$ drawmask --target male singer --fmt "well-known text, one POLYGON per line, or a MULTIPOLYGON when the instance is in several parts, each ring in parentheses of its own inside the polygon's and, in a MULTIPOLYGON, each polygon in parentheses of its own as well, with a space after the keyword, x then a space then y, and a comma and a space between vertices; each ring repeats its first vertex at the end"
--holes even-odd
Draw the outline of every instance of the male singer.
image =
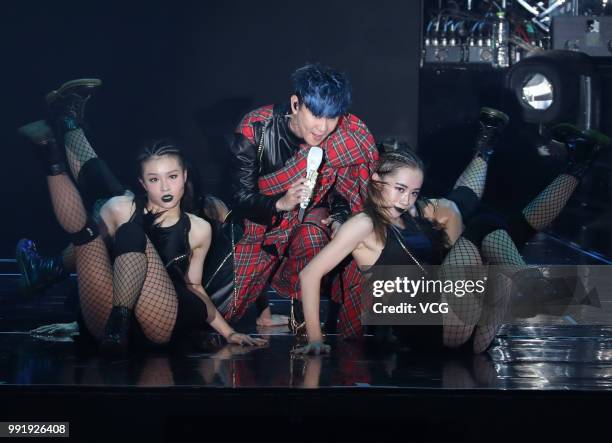
MULTIPOLYGON (((268 282, 280 294, 292 299, 292 306, 301 312, 301 303, 293 303, 300 295, 298 274, 305 266, 325 245, 334 231, 353 212, 361 210, 367 183, 377 156, 374 140, 364 122, 347 112, 351 101, 351 91, 349 81, 343 73, 319 64, 310 64, 297 69, 291 76, 293 90, 287 103, 265 106, 248 113, 237 127, 231 147, 232 158, 231 175, 235 217, 242 217, 245 221, 245 234, 235 247, 235 300, 226 317, 230 319, 242 316, 249 305, 256 300, 262 318, 269 315, 263 290, 268 282), (323 148, 323 160, 318 170, 318 177, 307 207, 300 218, 300 203, 306 200, 311 191, 305 183, 308 153, 313 145, 323 148)), ((350 270, 337 276, 332 284, 332 299, 337 303, 343 303, 343 293, 353 283, 350 270)))

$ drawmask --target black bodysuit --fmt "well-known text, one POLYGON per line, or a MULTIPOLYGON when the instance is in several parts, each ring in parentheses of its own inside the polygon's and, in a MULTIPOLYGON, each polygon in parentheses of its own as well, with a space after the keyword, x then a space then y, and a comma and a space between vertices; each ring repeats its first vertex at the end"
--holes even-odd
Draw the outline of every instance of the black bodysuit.
MULTIPOLYGON (((141 226, 158 253, 173 283, 178 298, 178 311, 173 333, 173 339, 195 330, 203 330, 208 328, 207 317, 207 309, 205 303, 187 287, 186 276, 190 264, 191 252, 189 244, 189 233, 191 226, 189 216, 182 211, 178 222, 171 226, 161 227, 155 223, 155 216, 145 212, 146 199, 142 197, 136 197, 134 201, 135 209, 130 221, 141 226)), ((135 329, 140 333, 140 327, 135 329)))
MULTIPOLYGON (((168 227, 160 227, 155 224, 155 216, 145 213, 146 198, 136 196, 134 200, 135 210, 129 221, 140 225, 154 246, 167 270, 176 292, 178 304, 177 316, 171 338, 171 343, 192 332, 204 330, 211 328, 206 321, 208 313, 205 303, 194 293, 188 289, 185 277, 189 267, 191 252, 189 244, 189 233, 191 225, 188 215, 182 211, 178 222, 168 227)), ((129 335, 130 346, 141 348, 157 348, 164 347, 149 341, 133 313, 129 335)), ((89 348, 96 345, 96 341, 87 328, 79 304, 77 304, 77 321, 80 333, 77 343, 89 348)), ((112 244, 108 245, 112 250, 112 244)))
MULTIPOLYGON (((168 227, 156 226, 154 215, 145 213, 146 198, 140 196, 134 198, 134 212, 129 221, 140 225, 160 256, 162 262, 167 270, 176 292, 178 304, 177 316, 173 330, 171 342, 190 332, 209 329, 209 325, 206 321, 208 313, 205 303, 194 293, 188 289, 185 277, 189 267, 191 255, 189 243, 189 233, 191 226, 189 216, 182 211, 178 222, 168 227)), ((160 347, 148 340, 136 318, 133 314, 130 331, 130 343, 139 347, 160 347)), ((77 302, 77 322, 79 326, 79 342, 88 347, 94 345, 96 341, 85 325, 80 306, 77 302)), ((112 249, 113 244, 107 244, 113 257, 112 249)))
MULTIPOLYGON (((401 241, 406 249, 411 253, 418 263, 426 269, 430 265, 440 265, 442 256, 447 252, 444 247, 443 232, 434 228, 427 220, 418 220, 408 215, 402 217, 405 225, 404 229, 387 226, 386 243, 374 266, 404 266, 409 265, 418 270, 418 267, 413 259, 398 242, 401 241)), ((393 334, 404 344, 414 349, 423 350, 438 350, 443 346, 442 335, 442 323, 441 314, 435 325, 399 325, 393 326, 393 334)), ((397 276, 384 275, 383 279, 392 279, 397 276)), ((422 275, 419 270, 419 275, 411 275, 410 278, 418 278, 422 275)), ((439 301, 435 295, 427 301, 439 301)), ((375 276, 377 280, 381 276, 375 276)))
POLYGON ((387 240, 381 253, 374 266, 383 266, 414 264, 411 258, 401 246, 395 233, 398 233, 404 245, 421 265, 426 265, 439 264, 434 262, 433 244, 430 239, 420 227, 412 218, 407 216, 403 218, 406 228, 402 229, 395 227, 387 226, 387 240))

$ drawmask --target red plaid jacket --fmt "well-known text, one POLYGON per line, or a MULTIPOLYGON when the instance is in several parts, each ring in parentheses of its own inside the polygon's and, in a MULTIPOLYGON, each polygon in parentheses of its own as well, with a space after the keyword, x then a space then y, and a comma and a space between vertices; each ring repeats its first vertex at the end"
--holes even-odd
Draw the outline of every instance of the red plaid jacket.
MULTIPOLYGON (((315 207, 327 197, 329 191, 333 188, 350 203, 352 213, 361 211, 366 194, 366 187, 378 155, 373 137, 363 122, 354 115, 349 114, 340 118, 336 130, 320 145, 324 152, 324 157, 311 202, 311 207, 315 207)), ((280 256, 285 252, 291 231, 298 223, 298 209, 279 214, 270 227, 245 220, 245 233, 240 242, 247 244, 275 244, 280 256)), ((305 145, 279 170, 260 177, 258 183, 260 192, 265 195, 275 195, 286 191, 295 180, 305 174, 309 147, 305 145)), ((352 262, 332 286, 332 298, 338 302, 354 305, 356 301, 347 300, 349 295, 359 298, 359 294, 349 294, 349 288, 358 286, 357 279, 362 278, 352 262)), ((258 145, 253 124, 265 122, 273 117, 273 106, 269 105, 258 109, 246 115, 237 127, 237 132, 248 138, 256 150, 258 145)), ((355 324, 359 321, 358 312, 345 313, 341 311, 340 318, 351 315, 347 335, 354 335, 360 333, 360 328, 355 324)), ((248 272, 247 267, 238 265, 235 270, 237 276, 248 272)), ((236 263, 245 263, 245 257, 236 257, 236 263)))

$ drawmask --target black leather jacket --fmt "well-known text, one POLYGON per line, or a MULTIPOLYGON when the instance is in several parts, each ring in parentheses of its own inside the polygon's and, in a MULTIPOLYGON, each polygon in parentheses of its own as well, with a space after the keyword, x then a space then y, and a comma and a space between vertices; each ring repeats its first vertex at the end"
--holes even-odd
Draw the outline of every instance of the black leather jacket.
MULTIPOLYGON (((276 203, 285 193, 281 193, 273 196, 267 196, 260 193, 258 187, 258 177, 281 169, 284 165, 297 151, 304 141, 295 135, 289 128, 287 115, 289 110, 288 104, 274 106, 272 119, 267 122, 257 122, 253 124, 255 144, 241 134, 235 133, 231 144, 231 173, 232 193, 234 200, 234 216, 238 218, 246 218, 256 223, 271 226, 274 217, 278 212, 275 207, 276 203), (264 130, 263 139, 263 149, 260 162, 257 155, 260 141, 264 130)), ((329 198, 330 206, 330 216, 343 223, 350 214, 350 207, 346 199, 332 190, 329 198)))

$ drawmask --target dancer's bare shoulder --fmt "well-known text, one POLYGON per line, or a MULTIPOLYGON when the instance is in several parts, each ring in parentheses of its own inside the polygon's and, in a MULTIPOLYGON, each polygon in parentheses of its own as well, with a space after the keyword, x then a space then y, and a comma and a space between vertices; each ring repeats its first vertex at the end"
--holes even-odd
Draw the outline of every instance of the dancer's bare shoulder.
POLYGON ((384 244, 377 236, 374 229, 374 225, 372 219, 366 213, 358 213, 347 221, 342 227, 351 222, 353 223, 353 228, 349 230, 354 237, 359 240, 352 252, 353 257, 360 267, 368 266, 375 262, 384 246, 384 244))
POLYGON ((210 245, 212 237, 212 228, 209 222, 193 214, 187 213, 191 224, 191 228, 189 234, 189 238, 190 244, 193 249, 198 248, 204 248, 206 251, 210 245))
POLYGON ((338 250, 352 254, 358 265, 371 264, 379 254, 383 246, 376 236, 372 219, 366 213, 358 213, 347 220, 340 228, 336 234, 330 245, 335 244, 338 250))
POLYGON ((372 221, 370 217, 364 213, 357 213, 348 219, 342 226, 346 230, 351 230, 355 234, 367 234, 368 232, 373 230, 373 225, 372 221))
POLYGON ((375 238, 374 233, 374 226, 371 218, 366 213, 358 213, 345 222, 341 228, 341 229, 345 228, 355 238, 359 240, 358 248, 365 247, 369 249, 373 246, 373 242, 375 238))

